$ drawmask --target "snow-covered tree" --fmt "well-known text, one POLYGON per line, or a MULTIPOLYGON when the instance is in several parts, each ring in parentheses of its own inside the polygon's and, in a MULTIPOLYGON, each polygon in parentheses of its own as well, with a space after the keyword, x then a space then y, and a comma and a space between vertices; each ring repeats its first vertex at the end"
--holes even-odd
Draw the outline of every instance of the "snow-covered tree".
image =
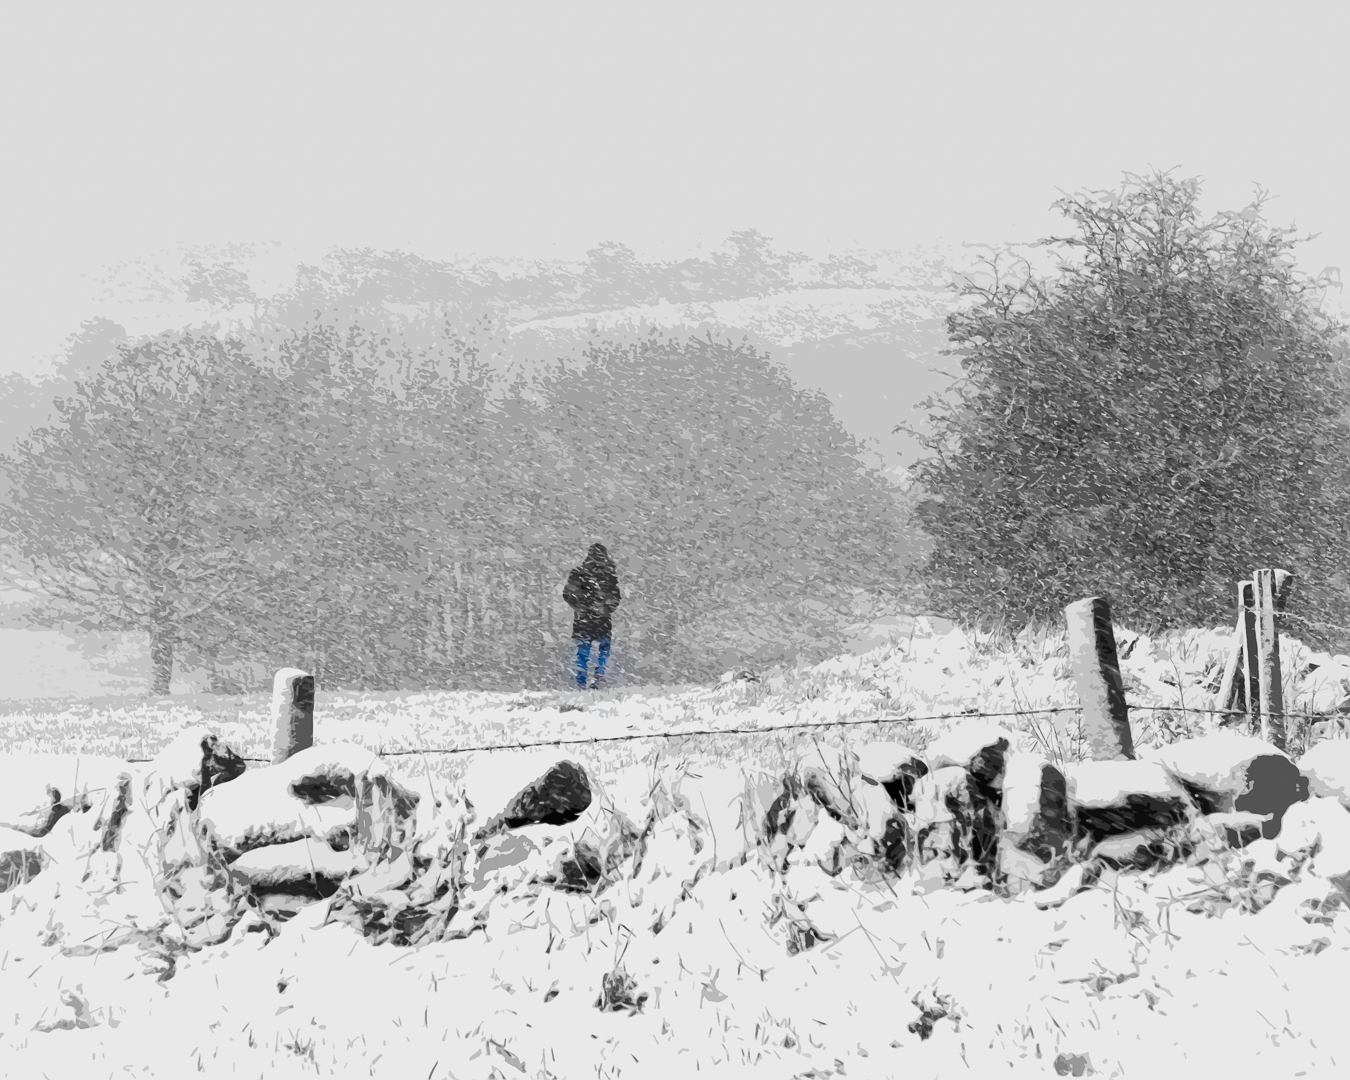
POLYGON ((1318 284, 1295 275, 1288 232, 1264 226, 1260 198, 1245 210, 1201 222, 1197 209, 1198 183, 1161 175, 1128 181, 1120 192, 1063 199, 1055 205, 1078 224, 1078 235, 1041 241, 1068 255, 1056 279, 1007 277, 996 256, 984 283, 971 280, 961 293, 973 302, 948 317, 948 332, 966 373, 959 400, 936 411, 929 456, 914 471, 926 498, 919 506, 920 522, 935 544, 922 573, 940 610, 959 617, 1047 618, 1083 595, 1108 594, 1117 619, 1131 625, 1217 625, 1231 618, 1235 582, 1257 567, 1282 567, 1299 573, 1301 609, 1344 607, 1346 555, 1344 465, 1350 444, 1344 420, 1349 404, 1339 327, 1308 302, 1318 284))

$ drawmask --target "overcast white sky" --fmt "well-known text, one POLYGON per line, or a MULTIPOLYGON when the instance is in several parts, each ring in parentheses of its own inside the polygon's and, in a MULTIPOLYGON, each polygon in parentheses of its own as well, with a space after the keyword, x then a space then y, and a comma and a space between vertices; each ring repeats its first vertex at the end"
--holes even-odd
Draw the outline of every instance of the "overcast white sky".
POLYGON ((1350 202, 1344 129, 1350 3, 902 3, 402 4, 6 4, 0 14, 0 372, 29 371, 91 312, 86 274, 175 245, 274 240, 318 252, 338 244, 398 247, 432 257, 477 254, 576 257, 605 238, 657 256, 717 245, 732 229, 757 228, 783 246, 815 253, 846 247, 902 247, 931 240, 999 242, 1068 231, 1048 205, 1064 191, 1118 186, 1123 173, 1178 166, 1178 175, 1203 177, 1205 212, 1246 206, 1256 181, 1271 191, 1267 220, 1323 235, 1302 249, 1303 270, 1350 263, 1350 202))

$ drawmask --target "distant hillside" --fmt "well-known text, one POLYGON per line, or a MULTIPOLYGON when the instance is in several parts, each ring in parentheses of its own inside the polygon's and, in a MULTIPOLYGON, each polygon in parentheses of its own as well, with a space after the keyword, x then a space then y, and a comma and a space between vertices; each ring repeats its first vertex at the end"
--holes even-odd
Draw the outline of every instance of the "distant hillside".
POLYGON ((913 407, 947 388, 960 365, 940 352, 947 346, 942 320, 954 301, 950 281, 974 263, 974 256, 955 248, 849 252, 818 259, 775 250, 769 240, 751 231, 733 234, 719 252, 672 262, 644 260, 620 244, 602 243, 582 262, 481 259, 435 262, 410 253, 336 250, 315 259, 271 245, 238 245, 219 249, 184 248, 110 269, 90 303, 88 320, 46 382, 36 384, 14 377, 0 391, 1 451, 49 415, 52 398, 70 391, 75 379, 96 368, 112 339, 194 324, 246 325, 260 317, 295 323, 319 309, 357 312, 377 307, 394 315, 446 314, 484 341, 484 356, 508 372, 577 352, 593 336, 629 335, 653 328, 748 341, 769 353, 803 389, 820 389, 832 400, 837 418, 858 440, 880 454, 870 465, 911 464, 921 449, 914 439, 890 431, 900 421, 923 426, 925 416, 913 407))

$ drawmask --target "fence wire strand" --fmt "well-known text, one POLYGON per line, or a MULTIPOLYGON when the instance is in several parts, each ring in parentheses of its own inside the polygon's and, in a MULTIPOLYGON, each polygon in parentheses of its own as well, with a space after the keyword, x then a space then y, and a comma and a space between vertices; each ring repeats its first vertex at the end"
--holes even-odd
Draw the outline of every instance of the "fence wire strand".
MULTIPOLYGON (((382 750, 374 751, 381 757, 403 756, 428 753, 455 754, 508 749, 529 749, 570 745, 593 745, 649 739, 666 739, 713 735, 746 734, 770 734, 785 731, 921 722, 934 720, 1020 717, 1045 713, 1082 712, 1082 706, 1063 706, 988 713, 971 711, 923 716, 879 716, 866 719, 809 722, 753 727, 702 729, 668 732, 644 732, 613 736, 548 740, 525 743, 512 743, 440 748, 382 750)), ((1188 707, 1180 705, 1132 705, 1130 710, 1197 713, 1244 718, 1249 714, 1242 710, 1188 707)), ((1345 717, 1345 713, 1329 712, 1282 711, 1271 716, 1295 716, 1301 719, 1345 717)))
MULTIPOLYGON (((970 710, 960 712, 922 716, 904 715, 830 721, 818 721, 754 727, 700 729, 666 732, 640 732, 621 735, 435 748, 380 749, 373 752, 380 757, 409 756, 419 754, 442 754, 449 755, 498 750, 516 750, 575 745, 594 745, 650 739, 668 739, 737 734, 770 735, 777 732, 811 729, 876 726, 884 724, 925 722, 936 720, 1022 717, 1046 713, 1081 712, 1082 706, 1047 707, 1002 712, 981 712, 970 710)), ((1196 713, 1246 719, 1246 710, 1203 708, 1179 705, 1145 705, 1129 704, 1130 711, 1154 711, 1196 713)), ((1335 711, 1285 711, 1270 715, 1308 720, 1313 719, 1347 718, 1347 713, 1335 711)), ((270 764, 271 758, 242 757, 244 762, 270 764)), ((126 758, 127 763, 148 763, 154 759, 126 758)))

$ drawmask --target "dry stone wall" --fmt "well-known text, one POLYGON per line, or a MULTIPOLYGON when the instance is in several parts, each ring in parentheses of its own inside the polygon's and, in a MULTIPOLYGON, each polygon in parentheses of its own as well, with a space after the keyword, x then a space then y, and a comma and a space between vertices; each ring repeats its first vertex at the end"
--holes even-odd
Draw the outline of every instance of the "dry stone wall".
POLYGON ((0 760, 0 892, 69 864, 81 866, 79 888, 65 897, 71 942, 78 921, 117 896, 133 933, 104 940, 99 949, 133 942, 164 955, 217 943, 236 933, 268 931, 310 903, 328 903, 328 915, 383 943, 416 944, 467 936, 482 927, 496 897, 523 890, 550 890, 600 901, 620 882, 639 899, 648 933, 660 934, 702 879, 754 863, 783 883, 775 925, 797 951, 824 939, 786 885, 803 867, 865 883, 987 891, 1008 899, 1032 892, 1038 903, 1056 903, 1107 876, 1223 859, 1260 841, 1275 841, 1289 866, 1268 868, 1271 894, 1310 858, 1350 884, 1350 741, 1324 740, 1296 762, 1258 739, 1222 732, 1172 743, 1137 760, 1080 762, 1061 768, 1005 730, 971 721, 938 738, 921 754, 900 743, 877 741, 839 758, 780 774, 749 766, 694 770, 672 763, 645 777, 598 778, 561 750, 480 754, 455 790, 435 790, 427 778, 407 778, 366 748, 341 743, 308 748, 279 763, 251 770, 210 731, 194 728, 144 768, 104 758, 15 755, 0 760))

